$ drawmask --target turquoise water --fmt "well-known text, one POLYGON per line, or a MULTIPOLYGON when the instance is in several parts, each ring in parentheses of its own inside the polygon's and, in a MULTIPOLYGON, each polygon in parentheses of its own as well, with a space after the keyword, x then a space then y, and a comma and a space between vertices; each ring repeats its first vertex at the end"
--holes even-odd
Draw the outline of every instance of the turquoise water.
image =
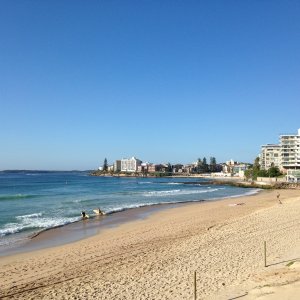
POLYGON ((94 209, 99 207, 107 213, 113 213, 127 209, 163 203, 173 203, 206 200, 213 200, 228 197, 235 197, 241 195, 256 193, 257 189, 247 189, 228 186, 200 184, 205 179, 185 178, 131 178, 97 177, 89 176, 87 172, 25 172, 0 172, 0 246, 12 242, 17 239, 47 228, 59 226, 80 220, 80 214, 82 209, 92 216, 94 209), (191 181, 195 184, 184 184, 191 181))

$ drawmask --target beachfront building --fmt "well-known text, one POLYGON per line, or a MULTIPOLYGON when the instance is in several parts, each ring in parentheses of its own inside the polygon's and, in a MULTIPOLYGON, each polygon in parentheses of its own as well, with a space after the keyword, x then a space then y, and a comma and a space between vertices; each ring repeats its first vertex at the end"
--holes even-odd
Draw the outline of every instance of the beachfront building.
POLYGON ((231 169, 230 165, 229 165, 226 163, 221 163, 222 169, 222 173, 227 174, 231 174, 231 169))
POLYGON ((148 173, 148 169, 149 163, 147 162, 143 162, 145 163, 141 163, 137 168, 137 172, 140 173, 148 173))
POLYGON ((142 162, 142 161, 134 157, 130 158, 125 158, 121 159, 121 171, 124 172, 137 172, 138 170, 138 166, 140 166, 142 162))
POLYGON ((287 172, 286 176, 286 180, 289 182, 300 182, 300 169, 288 169, 287 172))
POLYGON ((243 177, 244 177, 244 172, 248 169, 249 165, 249 164, 242 163, 239 163, 235 164, 232 168, 232 172, 234 176, 243 177))
POLYGON ((288 181, 300 181, 300 130, 299 128, 297 134, 284 134, 280 135, 280 144, 268 144, 261 147, 260 160, 261 169, 267 170, 273 166, 278 167, 282 173, 285 173, 288 181))
POLYGON ((172 166, 172 173, 184 173, 183 165, 181 164, 176 164, 172 166))
POLYGON ((235 161, 233 159, 226 161, 227 162, 221 164, 222 166, 222 173, 230 174, 233 175, 233 168, 236 163, 237 165, 237 161, 235 161))
POLYGON ((183 167, 183 172, 187 174, 195 173, 194 172, 197 165, 197 163, 193 163, 191 164, 185 164, 183 167))
POLYGON ((280 135, 281 158, 281 167, 284 171, 291 170, 296 170, 300 169, 300 129, 298 129, 298 133, 296 134, 288 134, 280 135))
POLYGON ((107 167, 107 171, 112 172, 114 171, 114 165, 110 165, 107 167))
POLYGON ((148 172, 150 173, 163 172, 165 167, 163 164, 149 164, 148 167, 148 172))
POLYGON ((281 166, 281 146, 277 144, 268 144, 261 146, 260 161, 260 163, 261 169, 266 170, 273 166, 276 167, 280 168, 281 166))
POLYGON ((121 170, 121 160, 116 160, 114 164, 114 172, 120 172, 121 170))
POLYGON ((240 163, 232 159, 228 161, 225 162, 227 163, 220 164, 220 166, 219 168, 222 174, 224 174, 224 176, 227 176, 244 177, 244 171, 248 169, 250 165, 246 163, 240 163))
POLYGON ((238 164, 238 162, 233 160, 233 159, 228 160, 230 161, 226 161, 226 165, 229 166, 233 166, 237 164, 238 164))

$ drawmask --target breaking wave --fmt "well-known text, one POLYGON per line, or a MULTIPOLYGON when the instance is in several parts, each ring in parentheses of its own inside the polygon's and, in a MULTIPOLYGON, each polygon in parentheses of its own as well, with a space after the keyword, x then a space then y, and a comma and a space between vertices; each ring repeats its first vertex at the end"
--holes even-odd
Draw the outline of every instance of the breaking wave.
POLYGON ((80 217, 52 217, 54 218, 48 217, 40 217, 42 216, 41 212, 36 214, 26 215, 16 217, 17 222, 11 223, 6 224, 0 231, 0 236, 6 236, 12 234, 35 229, 38 230, 52 228, 68 224, 80 220, 80 217))
POLYGON ((214 191, 220 190, 217 188, 214 189, 209 189, 205 190, 201 189, 195 190, 185 190, 177 189, 173 190, 157 191, 152 191, 144 193, 143 196, 150 197, 161 197, 168 196, 173 195, 171 196, 181 195, 198 194, 214 192, 214 191))

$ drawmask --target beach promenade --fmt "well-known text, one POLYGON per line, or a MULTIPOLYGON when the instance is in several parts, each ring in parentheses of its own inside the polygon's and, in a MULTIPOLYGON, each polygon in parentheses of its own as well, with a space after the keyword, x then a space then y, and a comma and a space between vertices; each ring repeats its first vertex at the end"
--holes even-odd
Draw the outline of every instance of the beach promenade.
POLYGON ((211 202, 189 204, 158 212, 145 219, 127 223, 101 232, 97 235, 71 244, 0 258, 0 299, 164 299, 194 299, 194 271, 197 271, 197 299, 296 299, 300 291, 300 190, 280 190, 282 204, 277 203, 277 190, 267 190, 256 195, 211 202), (267 245, 267 267, 264 266, 264 240, 267 245))

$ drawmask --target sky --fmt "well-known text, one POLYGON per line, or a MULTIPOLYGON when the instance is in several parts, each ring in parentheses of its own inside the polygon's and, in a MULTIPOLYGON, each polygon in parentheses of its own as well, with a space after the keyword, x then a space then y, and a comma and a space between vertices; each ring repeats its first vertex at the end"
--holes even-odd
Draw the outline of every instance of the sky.
POLYGON ((104 157, 111 163, 116 159, 135 156, 143 161, 154 162, 189 163, 201 158, 215 156, 218 163, 231 159, 244 162, 253 162, 263 144, 278 143, 280 133, 296 133, 300 125, 300 1, 252 0, 246 1, 120 0, 88 0, 51 0, 46 1, 22 0, 0 0, 0 169, 79 170, 94 169, 103 164, 104 157))

